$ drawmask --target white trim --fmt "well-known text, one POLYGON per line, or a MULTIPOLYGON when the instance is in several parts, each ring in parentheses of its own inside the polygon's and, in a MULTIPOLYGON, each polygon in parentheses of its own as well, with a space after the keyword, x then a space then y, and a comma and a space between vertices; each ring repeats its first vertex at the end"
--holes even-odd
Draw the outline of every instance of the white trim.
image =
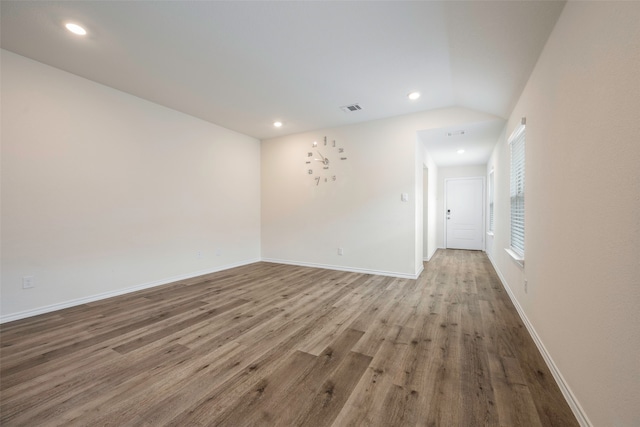
POLYGON ((545 361, 562 393, 578 422, 583 427, 591 427, 593 426, 580 404, 544 345, 542 341, 512 291, 503 275, 496 265, 492 257, 487 252, 487 256, 491 263, 516 310, 545 361))
POLYGON ((431 259, 439 248, 434 248, 431 253, 424 257, 423 260, 423 261, 427 262, 431 260, 431 259))
POLYGON ((438 249, 437 247, 432 250, 432 251, 425 259, 424 257, 424 261, 430 261, 431 259, 434 255, 438 249))
POLYGON ((0 316, 0 324, 30 317, 84 304, 122 295, 137 291, 167 284, 182 280, 213 273, 258 262, 261 260, 257 258, 226 265, 184 274, 141 284, 126 288, 75 299, 38 308, 23 311, 6 315, 0 316))
POLYGON ((281 264, 317 268, 332 270, 349 272, 367 274, 386 276, 416 280, 424 270, 424 266, 420 265, 419 271, 415 274, 411 274, 394 272, 375 270, 363 269, 352 267, 345 267, 332 265, 312 263, 277 259, 267 258, 263 258, 261 261, 281 264))
POLYGON ((525 259, 519 254, 512 249, 510 248, 505 248, 505 252, 513 259, 513 261, 521 267, 524 268, 525 264, 525 259))
POLYGON ((507 140, 510 144, 518 137, 523 133, 526 125, 527 125, 526 121, 527 120, 523 117, 519 124, 516 127, 511 134, 507 140))
POLYGON ((307 263, 265 258, 257 258, 226 265, 175 276, 141 284, 126 288, 102 293, 45 306, 6 315, 0 315, 0 324, 14 321, 64 309, 142 290, 204 275, 259 262, 270 262, 290 265, 303 266, 333 270, 386 276, 410 279, 416 280, 425 268, 421 264, 419 270, 416 274, 411 274, 374 270, 361 269, 311 263, 307 263))

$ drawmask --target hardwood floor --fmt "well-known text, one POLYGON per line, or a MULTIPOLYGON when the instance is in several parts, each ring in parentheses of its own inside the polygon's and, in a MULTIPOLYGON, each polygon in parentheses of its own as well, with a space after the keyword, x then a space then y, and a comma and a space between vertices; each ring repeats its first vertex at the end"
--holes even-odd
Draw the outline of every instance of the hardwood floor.
POLYGON ((569 426, 578 425, 489 262, 482 252, 439 250, 418 280, 412 280, 265 263, 259 263, 1 325, 0 422, 3 426, 179 426, 202 425, 239 426, 569 426))

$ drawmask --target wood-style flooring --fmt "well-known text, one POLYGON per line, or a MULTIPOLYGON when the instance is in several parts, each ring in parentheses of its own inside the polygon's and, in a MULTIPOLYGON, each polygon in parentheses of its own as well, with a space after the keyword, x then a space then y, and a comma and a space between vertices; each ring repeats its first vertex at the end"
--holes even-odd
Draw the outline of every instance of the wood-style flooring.
POLYGON ((484 253, 471 251, 439 250, 418 280, 413 280, 267 263, 258 263, 1 325, 0 425, 6 426, 395 426, 578 426, 577 422, 484 253))

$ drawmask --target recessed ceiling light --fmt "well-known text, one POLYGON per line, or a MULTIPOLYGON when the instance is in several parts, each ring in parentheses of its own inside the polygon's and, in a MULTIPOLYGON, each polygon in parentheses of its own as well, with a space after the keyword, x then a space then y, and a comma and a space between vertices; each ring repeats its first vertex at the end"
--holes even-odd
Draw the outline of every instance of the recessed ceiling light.
POLYGON ((458 150, 457 151, 458 154, 462 154, 466 151, 464 149, 460 149, 458 150))
POLYGON ((68 23, 64 25, 69 31, 77 35, 85 35, 88 33, 87 32, 84 28, 77 24, 72 23, 68 23))
POLYGON ((420 93, 418 92, 412 92, 407 95, 410 100, 415 100, 419 98, 420 97, 420 93))
POLYGON ((273 123, 274 127, 277 127, 278 128, 282 126, 284 124, 282 123, 283 122, 277 121, 273 123))

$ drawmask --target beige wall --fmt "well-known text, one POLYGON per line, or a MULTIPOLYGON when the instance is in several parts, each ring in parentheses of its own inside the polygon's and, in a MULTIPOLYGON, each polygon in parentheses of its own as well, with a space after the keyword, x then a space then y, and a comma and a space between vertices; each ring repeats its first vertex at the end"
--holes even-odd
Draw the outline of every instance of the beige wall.
POLYGON ((640 2, 568 2, 509 121, 505 135, 509 135, 524 115, 527 119, 526 153, 526 250, 524 270, 517 266, 502 249, 509 245, 509 150, 504 136, 497 144, 486 173, 494 166, 497 192, 495 239, 488 251, 530 325, 575 399, 576 407, 584 416, 583 422, 598 426, 640 426, 640 309, 640 24, 640 2), (524 279, 528 281, 528 294, 524 290, 524 279))
POLYGON ((133 289, 257 260, 260 256, 260 148, 259 141, 2 50, 2 288, 1 314, 3 321, 133 289), (33 276, 36 287, 22 290, 23 276, 33 276))

